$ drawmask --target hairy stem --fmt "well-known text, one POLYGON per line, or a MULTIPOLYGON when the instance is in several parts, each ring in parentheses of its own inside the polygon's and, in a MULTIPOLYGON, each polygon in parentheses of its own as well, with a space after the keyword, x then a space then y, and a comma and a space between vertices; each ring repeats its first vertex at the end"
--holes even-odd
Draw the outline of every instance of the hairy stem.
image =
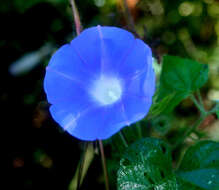
POLYGON ((193 132, 196 131, 196 130, 205 119, 208 115, 215 114, 216 112, 219 108, 219 104, 217 104, 209 111, 205 111, 204 108, 197 104, 197 102, 194 97, 194 96, 190 98, 192 98, 194 103, 198 105, 195 105, 198 107, 200 106, 202 110, 202 112, 200 109, 201 114, 199 118, 192 127, 188 128, 184 134, 181 138, 180 137, 172 148, 174 149, 180 145, 180 144, 184 142, 187 137, 193 132))
POLYGON ((197 90, 198 99, 200 103, 200 104, 204 109, 204 104, 202 98, 200 90, 197 90))
POLYGON ((135 26, 134 21, 128 6, 127 1, 128 0, 122 0, 123 4, 124 11, 124 15, 127 22, 129 28, 132 32, 136 34, 137 37, 139 37, 139 36, 135 28, 135 26))
POLYGON ((204 120, 206 116, 207 115, 201 115, 199 118, 192 127, 188 128, 187 129, 183 136, 180 137, 172 148, 174 149, 184 142, 187 137, 195 130, 197 129, 204 120))
POLYGON ((190 98, 193 102, 197 108, 200 112, 202 114, 206 115, 206 112, 203 106, 203 105, 198 102, 193 94, 190 96, 190 98))
POLYGON ((80 18, 77 7, 74 0, 70 0, 70 2, 72 9, 74 19, 76 30, 77 35, 79 35, 82 30, 82 26, 81 23, 80 18))
POLYGON ((219 111, 219 103, 217 103, 208 113, 207 111, 207 115, 215 114, 217 111, 218 109, 219 111))

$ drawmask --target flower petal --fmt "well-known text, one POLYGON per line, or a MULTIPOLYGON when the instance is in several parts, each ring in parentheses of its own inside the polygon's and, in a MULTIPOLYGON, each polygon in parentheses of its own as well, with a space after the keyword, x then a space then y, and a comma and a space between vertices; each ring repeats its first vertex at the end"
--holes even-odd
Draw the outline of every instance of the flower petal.
POLYGON ((79 104, 82 102, 92 102, 92 101, 89 95, 86 90, 86 84, 76 81, 72 78, 71 77, 57 71, 49 70, 47 70, 46 76, 44 82, 44 88, 47 95, 47 98, 50 104, 58 104, 62 102, 64 102, 62 103, 68 102, 68 104, 79 104))
POLYGON ((155 91, 155 77, 153 69, 150 68, 148 73, 142 74, 142 76, 134 79, 135 80, 126 80, 127 86, 126 91, 124 93, 133 95, 142 96, 150 98, 152 98, 153 95, 155 91))
POLYGON ((107 117, 106 117, 103 124, 100 128, 98 136, 98 139, 106 139, 108 138, 120 130, 124 127, 130 125, 129 119, 127 117, 125 112, 124 111, 124 106, 122 101, 120 101, 116 103, 108 107, 108 108, 105 113, 107 117))
POLYGON ((148 57, 147 70, 148 70, 147 73, 146 77, 144 81, 143 88, 144 94, 148 96, 148 97, 152 97, 154 95, 155 91, 156 78, 152 63, 152 59, 149 59, 148 57))
POLYGON ((67 45, 63 45, 60 49, 58 49, 52 57, 49 63, 47 68, 52 69, 50 70, 56 71, 72 78, 73 78, 78 81, 83 82, 85 78, 87 79, 93 77, 93 73, 88 69, 86 67, 74 49, 72 45, 68 44, 65 44, 67 45))
POLYGON ((102 27, 98 26, 99 37, 101 42, 101 73, 106 74, 115 74, 119 66, 123 61, 132 47, 135 41, 135 39, 133 35, 129 32, 125 31, 125 30, 114 27, 102 27))
POLYGON ((80 107, 71 106, 67 108, 63 105, 51 105, 50 111, 55 121, 58 122, 61 127, 73 136, 82 140, 92 141, 99 139, 104 139, 108 138, 117 132, 122 128, 129 125, 127 117, 124 115, 124 111, 121 102, 119 102, 110 106, 96 107, 78 108, 80 107), (78 110, 82 110, 79 113, 78 110))
POLYGON ((101 125, 99 129, 98 139, 106 139, 108 138, 120 130, 124 127, 128 126, 136 122, 145 117, 149 110, 152 103, 152 99, 150 98, 139 97, 128 95, 130 96, 125 96, 121 101, 111 106, 105 113, 107 116, 102 127, 101 125))
POLYGON ((92 141, 97 139, 98 132, 99 128, 103 123, 104 112, 100 112, 100 108, 89 107, 82 109, 73 106, 66 108, 65 106, 61 105, 52 105, 50 109, 50 111, 55 121, 58 122, 61 127, 69 133, 78 139, 92 141))
POLYGON ((124 78, 130 79, 128 78, 133 78, 133 79, 144 73, 146 73, 148 68, 147 67, 148 64, 151 64, 152 58, 152 54, 150 49, 142 40, 136 39, 133 47, 127 56, 124 60, 123 63, 121 63, 118 69, 118 74, 124 78))
POLYGON ((130 94, 123 99, 124 109, 126 115, 129 120, 130 125, 131 124, 136 122, 144 118, 147 114, 149 110, 152 103, 152 98, 150 97, 138 96, 132 95, 130 94))
POLYGON ((122 128, 135 122, 145 117, 151 105, 155 87, 155 77, 152 65, 152 55, 149 47, 140 40, 136 39, 130 32, 114 27, 103 27, 97 26, 85 30, 69 44, 61 47, 53 56, 47 68, 44 85, 48 100, 52 104, 50 111, 55 121, 65 130, 73 136, 82 140, 89 140, 104 139, 108 138, 117 132, 122 128))
POLYGON ((72 40, 71 45, 74 50, 84 64, 87 69, 99 73, 100 69, 102 73, 110 73, 115 70, 127 55, 132 47, 135 41, 134 37, 131 33, 116 27, 99 26, 95 27, 92 27, 83 31, 79 36, 72 40))
POLYGON ((48 101, 52 104, 63 102, 67 102, 73 104, 81 104, 81 102, 90 102, 91 98, 87 91, 88 88, 94 79, 84 68, 79 57, 75 53, 70 45, 64 45, 54 54, 47 68, 44 83, 44 88, 47 95, 48 101))
POLYGON ((84 30, 81 34, 71 41, 71 45, 73 50, 78 56, 80 59, 82 63, 84 68, 85 68, 92 73, 96 74, 100 73, 101 65, 101 43, 97 27, 91 27, 91 28, 84 30))

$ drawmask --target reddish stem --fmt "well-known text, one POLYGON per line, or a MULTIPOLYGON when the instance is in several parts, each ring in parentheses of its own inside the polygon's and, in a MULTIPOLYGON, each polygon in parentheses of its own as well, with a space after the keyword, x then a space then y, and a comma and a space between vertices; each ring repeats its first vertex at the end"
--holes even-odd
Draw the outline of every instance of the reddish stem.
POLYGON ((76 30, 77 35, 79 35, 82 30, 82 26, 81 23, 80 18, 77 7, 74 0, 70 0, 70 3, 71 5, 74 18, 74 19, 76 30))

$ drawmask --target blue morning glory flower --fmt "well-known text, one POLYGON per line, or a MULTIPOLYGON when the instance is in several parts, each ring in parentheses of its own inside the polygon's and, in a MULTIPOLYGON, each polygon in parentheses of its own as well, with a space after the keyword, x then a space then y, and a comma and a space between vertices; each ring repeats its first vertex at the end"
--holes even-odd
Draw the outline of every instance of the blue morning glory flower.
POLYGON ((69 44, 62 46, 52 57, 47 68, 44 83, 44 87, 49 103, 51 103, 50 112, 55 121, 65 130, 73 136, 79 139, 89 141, 108 138, 124 127, 136 122, 140 120, 146 116, 152 103, 152 99, 155 89, 155 75, 152 66, 152 56, 151 49, 141 40, 136 38, 128 31, 115 27, 104 27, 98 26, 89 28, 85 30, 69 44))

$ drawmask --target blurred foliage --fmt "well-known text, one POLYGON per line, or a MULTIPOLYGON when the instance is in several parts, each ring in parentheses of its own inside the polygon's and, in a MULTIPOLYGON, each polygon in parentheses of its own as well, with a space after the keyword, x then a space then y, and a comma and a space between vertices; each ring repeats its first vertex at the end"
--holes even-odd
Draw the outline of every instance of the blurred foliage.
POLYGON ((218 143, 211 141, 202 141, 193 146, 188 149, 183 158, 179 168, 177 172, 178 177, 182 179, 181 189, 191 189, 198 190, 200 189, 215 190, 219 188, 219 180, 218 182, 219 174, 219 143, 218 143))

